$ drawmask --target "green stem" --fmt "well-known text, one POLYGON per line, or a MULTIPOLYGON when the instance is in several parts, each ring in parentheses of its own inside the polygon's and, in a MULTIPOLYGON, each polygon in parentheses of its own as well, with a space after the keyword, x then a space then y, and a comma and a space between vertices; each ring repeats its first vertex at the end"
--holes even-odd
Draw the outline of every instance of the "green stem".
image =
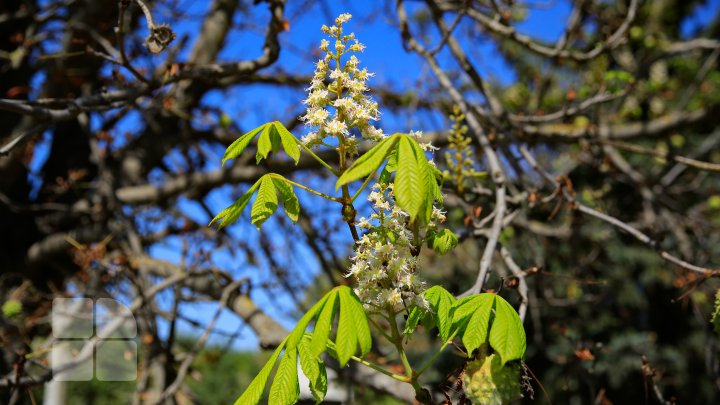
POLYGON ((402 343, 402 336, 399 331, 396 320, 396 316, 394 315, 390 317, 387 318, 389 319, 392 336, 392 342, 395 346, 397 350, 406 373, 406 375, 411 381, 413 378, 413 371, 408 359, 402 343))
POLYGON ((362 191, 363 191, 375 174, 375 172, 371 173, 370 173, 361 186, 352 197, 350 201, 355 201, 359 196, 362 191))
POLYGON ((393 315, 390 319, 389 317, 393 341, 405 370, 406 377, 405 381, 412 385, 418 398, 423 396, 423 389, 417 380, 417 375, 415 375, 407 357, 407 355, 403 347, 402 340, 402 336, 399 331, 397 324, 395 315, 393 315))
POLYGON ((371 324, 372 325, 390 342, 394 342, 393 341, 392 337, 385 332, 381 327, 381 326, 374 321, 369 315, 367 318, 371 324))
POLYGON ((323 166, 332 172, 335 176, 339 176, 339 174, 337 170, 332 167, 316 154, 299 140, 295 139, 297 144, 307 152, 318 162, 323 166))
POLYGON ((273 177, 278 178, 286 182, 304 190, 311 193, 323 198, 327 199, 331 201, 342 203, 342 200, 339 198, 330 196, 298 183, 273 173, 274 174, 269 174, 273 177))
POLYGON ((416 378, 420 376, 423 373, 433 364, 436 359, 453 340, 457 333, 458 333, 459 329, 458 329, 447 339, 437 352, 433 354, 433 355, 415 374, 416 378))
POLYGON ((383 368, 379 365, 352 355, 351 359, 356 362, 364 365, 384 374, 392 378, 402 382, 410 382, 407 376, 393 373, 383 368))

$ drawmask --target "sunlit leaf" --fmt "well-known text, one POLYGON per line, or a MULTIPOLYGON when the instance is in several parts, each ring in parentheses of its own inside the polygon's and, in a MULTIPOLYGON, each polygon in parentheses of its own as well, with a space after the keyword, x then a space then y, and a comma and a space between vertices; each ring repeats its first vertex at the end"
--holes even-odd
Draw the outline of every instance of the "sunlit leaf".
POLYGON ((488 333, 493 305, 495 298, 495 294, 480 294, 471 297, 471 299, 464 301, 461 306, 456 308, 453 312, 454 320, 453 318, 454 326, 462 330, 462 341, 469 355, 487 341, 488 333), (463 320, 469 317, 465 314, 470 311, 472 312, 466 324, 463 320))
POLYGON ((364 154, 349 167, 340 177, 336 183, 336 189, 350 182, 367 176, 377 171, 379 167, 385 160, 390 150, 396 145, 399 134, 396 134, 385 139, 376 145, 364 154))
POLYGON ((236 400, 235 405, 254 405, 260 402, 264 392, 267 381, 277 360, 285 345, 285 340, 278 347, 270 358, 240 397, 236 400))
POLYGON ((318 356, 325 351, 332 327, 333 320, 335 316, 337 305, 337 290, 334 290, 326 295, 327 298, 317 318, 312 338, 311 347, 311 351, 314 356, 318 356))
POLYGON ((327 391, 327 376, 324 364, 318 357, 312 353, 309 339, 302 339, 298 346, 298 351, 302 370, 309 381, 309 387, 317 403, 322 402, 327 391))
POLYGON ((447 229, 443 229, 432 236, 432 247, 434 251, 441 255, 446 254, 456 247, 458 243, 458 238, 451 230, 447 229))
POLYGON ((272 178, 266 175, 261 178, 260 185, 258 189, 257 196, 253 204, 251 211, 251 222, 258 228, 277 210, 278 202, 276 191, 272 178))
POLYGON ((522 322, 514 308, 500 296, 496 296, 495 301, 495 316, 490 331, 489 342, 492 348, 500 355, 503 365, 509 361, 522 359, 526 349, 526 337, 522 322))
POLYGON ((420 211, 426 198, 426 194, 427 190, 424 175, 424 167, 427 163, 424 154, 418 154, 412 143, 416 142, 407 136, 402 136, 398 142, 398 160, 397 171, 394 183, 394 194, 398 205, 409 214, 411 220, 415 219, 420 211))
POLYGON ((287 347, 292 349, 296 348, 298 344, 304 335, 307 328, 310 322, 321 310, 331 295, 330 293, 324 296, 304 314, 290 334, 287 339, 287 347))
POLYGON ((358 341, 358 335, 354 319, 355 311, 353 310, 350 298, 346 291, 340 290, 338 294, 340 303, 339 314, 339 318, 336 337, 336 344, 338 359, 341 367, 345 366, 351 357, 355 354, 358 341))
POLYGON ((258 139, 256 158, 256 164, 259 164, 262 159, 266 159, 271 151, 275 153, 279 148, 281 142, 280 137, 276 129, 272 123, 268 123, 264 128, 258 139))
POLYGON ((279 121, 275 121, 273 124, 280 137, 281 142, 284 150, 287 155, 294 160, 296 165, 298 163, 300 156, 300 150, 298 146, 297 141, 293 134, 281 123, 279 121))
POLYGON ((294 222, 298 221, 300 208, 298 199, 293 189, 292 185, 278 175, 274 175, 277 177, 273 177, 273 181, 276 188, 279 193, 286 215, 294 222))
POLYGON ((209 225, 219 221, 219 228, 222 228, 235 222, 239 217, 245 208, 261 182, 259 179, 243 196, 230 206, 224 209, 211 221, 209 225))
POLYGON ((435 316, 435 321, 438 328, 441 339, 445 341, 450 337, 452 323, 451 314, 451 310, 455 302, 455 299, 452 294, 440 286, 436 285, 427 290, 424 294, 425 297, 428 301, 435 316))
POLYGON ((362 303, 353 290, 346 286, 341 286, 341 293, 348 297, 343 300, 341 299, 342 304, 350 308, 350 313, 355 328, 355 332, 357 336, 357 340, 360 350, 360 357, 366 354, 370 351, 372 344, 372 339, 367 316, 365 313, 362 303))
POLYGON ((290 405, 296 403, 299 397, 299 388, 297 362, 297 348, 286 348, 284 355, 280 361, 270 389, 268 401, 269 405, 290 405))
POLYGON ((227 160, 235 158, 241 154, 248 145, 252 139, 256 136, 256 134, 265 129, 269 124, 264 124, 246 133, 239 138, 230 145, 226 150, 222 159, 222 165, 224 165, 227 160))
POLYGON ((420 307, 414 306, 411 310, 409 315, 406 321, 404 331, 403 329, 403 334, 407 336, 412 335, 417 328, 418 324, 422 320, 424 316, 424 312, 420 307))

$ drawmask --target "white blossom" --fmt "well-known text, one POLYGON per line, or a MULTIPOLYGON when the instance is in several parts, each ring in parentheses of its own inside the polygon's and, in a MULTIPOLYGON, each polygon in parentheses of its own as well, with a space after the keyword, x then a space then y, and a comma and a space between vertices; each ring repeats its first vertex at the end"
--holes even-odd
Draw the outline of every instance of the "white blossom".
POLYGON ((337 119, 333 119, 332 121, 328 123, 325 127, 325 131, 329 134, 337 135, 344 134, 348 132, 346 123, 337 119))
POLYGON ((343 13, 338 16, 335 21, 337 25, 341 25, 349 21, 352 17, 352 15, 348 13, 343 13))
POLYGON ((310 85, 307 89, 308 95, 304 102, 307 106, 307 112, 301 118, 310 129, 310 134, 302 138, 305 145, 309 147, 320 144, 329 136, 341 138, 349 154, 357 154, 358 141, 350 133, 360 133, 362 137, 376 142, 386 138, 381 129, 375 128, 372 123, 380 118, 377 104, 367 94, 368 88, 366 81, 374 75, 365 68, 359 69, 360 60, 352 53, 361 52, 366 48, 351 34, 343 34, 343 25, 351 19, 351 14, 342 14, 337 17, 333 26, 322 25, 321 31, 331 38, 321 40, 320 49, 326 54, 315 65, 314 74, 310 85))
POLYGON ((375 184, 367 199, 373 204, 375 211, 369 218, 360 218, 357 223, 360 228, 369 230, 356 244, 356 255, 351 259, 352 263, 348 272, 348 277, 353 276, 357 281, 356 293, 368 311, 390 310, 398 312, 409 306, 416 305, 427 311, 428 303, 421 295, 425 288, 425 283, 416 275, 417 259, 412 253, 413 232, 406 227, 408 214, 394 203, 392 184, 375 184))

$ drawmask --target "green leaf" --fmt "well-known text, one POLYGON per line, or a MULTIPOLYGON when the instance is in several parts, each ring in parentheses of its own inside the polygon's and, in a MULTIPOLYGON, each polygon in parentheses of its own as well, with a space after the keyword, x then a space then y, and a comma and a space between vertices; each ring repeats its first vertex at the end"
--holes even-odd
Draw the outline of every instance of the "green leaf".
POLYGON ((297 363, 297 348, 287 348, 280 362, 273 381, 269 394, 269 405, 290 405, 295 403, 299 398, 299 389, 297 363))
POLYGON ((446 254, 456 247, 458 243, 458 238, 453 232, 448 229, 444 229, 439 232, 435 233, 432 237, 432 247, 434 251, 441 255, 446 254))
POLYGON ((351 310, 349 306, 345 305, 348 300, 346 295, 340 293, 340 303, 339 318, 336 336, 336 348, 339 362, 341 367, 345 366, 355 351, 357 346, 357 335, 353 324, 351 310))
POLYGON ((336 310, 337 294, 337 290, 334 289, 326 295, 327 298, 316 321, 311 344, 311 351, 314 356, 318 356, 326 350, 327 344, 336 310))
POLYGON ((274 175, 273 180, 275 187, 279 193, 286 214, 293 222, 297 222, 299 215, 299 210, 300 210, 298 198, 294 192, 292 185, 279 175, 274 175))
POLYGON ((336 345, 338 360, 341 367, 345 366, 349 360, 355 353, 359 343, 361 356, 367 353, 371 347, 371 337, 367 318, 363 309, 362 304, 352 290, 346 286, 337 287, 340 304, 338 324, 336 338, 336 345))
POLYGON ((495 317, 490 332, 489 342, 491 346, 500 356, 503 365, 509 361, 522 359, 526 349, 526 337, 522 322, 514 308, 500 296, 496 296, 495 301, 495 317))
POLYGON ((338 360, 337 347, 335 343, 328 339, 327 344, 327 352, 330 356, 336 360, 338 360))
POLYGON ((397 204, 409 214, 411 221, 415 219, 419 213, 426 199, 427 188, 425 178, 424 167, 427 163, 424 153, 418 154, 416 149, 412 144, 416 142, 407 136, 402 136, 398 142, 398 162, 397 171, 394 183, 394 192, 397 204))
POLYGON ((284 150, 286 154, 294 160, 296 165, 298 164, 300 156, 300 150, 298 146, 296 138, 293 135, 283 124, 276 120, 273 124, 280 137, 281 142, 284 150))
POLYGON ((715 332, 720 334, 720 289, 716 292, 715 301, 714 311, 712 316, 711 321, 713 324, 715 332))
POLYGON ((350 182, 367 176, 376 171, 382 163, 387 157, 388 153, 396 144, 400 133, 386 138, 364 154, 351 165, 340 177, 336 183, 336 190, 342 186, 350 182))
POLYGON ((424 311, 415 305, 411 310, 404 327, 403 334, 407 336, 412 335, 417 328, 419 321, 423 319, 424 315, 424 311))
POLYGON ((426 186, 428 191, 425 196, 424 207, 425 217, 423 218, 426 222, 429 221, 432 213, 433 203, 436 200, 442 204, 443 200, 441 189, 438 184, 438 179, 442 179, 442 173, 438 169, 431 165, 426 161, 423 172, 426 186))
POLYGON ((276 144, 279 141, 279 136, 272 123, 268 123, 270 124, 266 124, 258 140, 256 156, 256 164, 259 164, 264 157, 266 159, 270 152, 276 148, 273 143, 274 139, 276 144), (276 137, 278 140, 275 140, 276 137))
POLYGON ((258 228, 277 210, 278 202, 276 191, 272 178, 266 175, 259 180, 261 181, 256 198, 251 210, 251 222, 258 228))
POLYGON ((304 335, 307 327, 310 322, 318 313, 323 307, 331 295, 327 294, 308 310, 298 322, 295 327, 287 338, 287 347, 292 349, 296 348, 298 344, 304 335))
POLYGON ((322 361, 318 361, 318 365, 319 373, 318 377, 315 381, 315 383, 310 386, 311 392, 316 400, 316 404, 321 403, 324 399, 327 392, 328 386, 328 382, 326 368, 322 361))
POLYGON ((477 308, 481 303, 479 299, 480 295, 473 295, 464 297, 459 300, 457 300, 451 312, 452 312, 453 327, 463 326, 461 325, 467 322, 474 313, 477 308))
POLYGON ((424 294, 425 297, 428 301, 435 317, 435 321, 439 331, 440 336, 443 341, 447 341, 450 336, 452 327, 451 310, 455 302, 453 295, 439 285, 436 285, 427 290, 424 294))
POLYGON ((208 224, 211 225, 217 221, 220 221, 219 228, 222 228, 235 222, 247 205, 250 199, 261 182, 261 178, 239 199, 235 203, 224 209, 208 224))
POLYGON ((278 357, 285 346, 285 340, 278 347, 270 358, 240 397, 236 400, 235 405, 253 405, 258 404, 263 395, 267 381, 278 357))
POLYGON ((496 296, 493 294, 479 294, 476 299, 476 303, 471 304, 476 308, 473 313, 464 329, 462 337, 462 341, 466 349, 469 356, 478 348, 487 341, 490 318, 493 305, 496 296))
POLYGON ((422 157, 423 163, 421 165, 422 170, 421 170, 426 190, 420 211, 422 221, 429 222, 432 214, 434 201, 436 200, 442 203, 443 201, 443 197, 437 181, 442 181, 443 177, 442 172, 428 162, 425 156, 425 153, 416 140, 412 139, 412 145, 417 155, 422 157))
POLYGON ((230 159, 233 159, 240 155, 255 136, 259 132, 265 129, 268 124, 264 124, 246 133, 239 138, 230 145, 226 150, 222 159, 222 165, 224 166, 225 162, 230 159))
POLYGON ((309 387, 317 403, 322 402, 327 391, 327 374, 323 362, 317 357, 319 356, 313 354, 310 345, 310 340, 306 338, 301 340, 298 346, 298 351, 302 370, 309 381, 309 387))
POLYGON ((391 174, 396 171, 397 165, 397 149, 393 149, 388 156, 387 162, 382 171, 379 178, 379 183, 386 184, 390 183, 391 179, 391 174))
POLYGON ((354 324, 360 351, 360 356, 363 356, 371 350, 372 344, 372 339, 368 320, 362 303, 352 289, 346 286, 340 287, 345 290, 345 294, 348 296, 345 305, 349 303, 354 324))

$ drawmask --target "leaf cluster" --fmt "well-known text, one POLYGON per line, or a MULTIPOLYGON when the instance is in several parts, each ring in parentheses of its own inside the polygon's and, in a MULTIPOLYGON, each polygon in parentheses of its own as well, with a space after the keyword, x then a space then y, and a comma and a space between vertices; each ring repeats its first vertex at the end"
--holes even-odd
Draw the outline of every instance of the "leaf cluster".
POLYGON ((440 338, 445 342, 452 340, 456 335, 460 337, 470 358, 474 351, 487 343, 500 357, 503 365, 509 361, 522 360, 526 349, 526 338, 522 323, 517 313, 509 303, 497 294, 485 293, 470 296, 457 300, 446 290, 440 286, 434 286, 425 291, 424 296, 429 301, 432 312, 425 313, 419 308, 414 308, 411 312, 404 331, 404 335, 411 335, 421 322, 428 329, 437 327, 440 338))
POLYGON ((303 316, 288 337, 280 344, 266 364, 241 396, 236 400, 235 405, 257 404, 261 400, 270 375, 282 353, 269 393, 269 405, 293 404, 299 399, 299 389, 297 364, 298 358, 303 372, 308 378, 310 389, 318 404, 322 401, 327 391, 327 376, 322 356, 326 351, 339 362, 342 368, 359 351, 361 357, 371 350, 372 341, 367 317, 359 299, 348 286, 339 286, 330 291, 303 316), (337 316, 337 323, 335 342, 330 338, 333 324, 337 316), (306 333, 307 327, 314 320, 314 333, 306 333))

